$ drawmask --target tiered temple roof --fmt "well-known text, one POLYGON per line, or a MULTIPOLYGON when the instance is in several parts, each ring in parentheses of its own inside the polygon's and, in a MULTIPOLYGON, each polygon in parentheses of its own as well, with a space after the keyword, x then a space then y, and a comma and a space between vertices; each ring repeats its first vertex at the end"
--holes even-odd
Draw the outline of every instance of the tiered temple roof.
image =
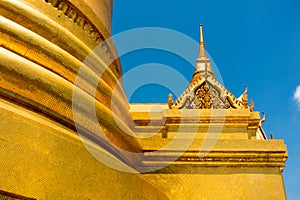
MULTIPOLYGON (((190 83, 186 89, 178 98, 174 103, 170 94, 169 99, 169 108, 174 109, 213 109, 226 109, 233 108, 231 109, 249 108, 248 104, 247 85, 245 91, 238 99, 230 92, 216 79, 213 71, 211 65, 210 60, 206 52, 203 34, 202 25, 200 25, 200 38, 199 51, 195 69, 192 79, 190 83)), ((253 106, 253 105, 249 107, 253 110, 253 106)))

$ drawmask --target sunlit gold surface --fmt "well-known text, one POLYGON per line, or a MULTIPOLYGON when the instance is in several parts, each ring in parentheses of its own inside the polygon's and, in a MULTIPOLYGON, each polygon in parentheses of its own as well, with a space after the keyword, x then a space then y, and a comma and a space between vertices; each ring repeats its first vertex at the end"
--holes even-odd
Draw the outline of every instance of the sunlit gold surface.
MULTIPOLYGON (((135 199, 167 199, 165 195, 136 174, 123 173, 106 166, 94 158, 82 143, 82 140, 77 133, 68 129, 64 126, 42 115, 0 99, 0 155, 1 159, 0 164, 0 189, 17 194, 38 199, 135 199)), ((98 145, 85 140, 85 145, 89 145, 89 149, 102 155, 114 159, 116 164, 121 162, 109 152, 98 145)))
POLYGON ((257 112, 251 112, 250 109, 236 109, 219 110, 223 116, 220 120, 211 117, 217 112, 210 109, 195 109, 185 110, 185 113, 190 112, 183 117, 181 109, 168 109, 168 104, 131 104, 131 115, 137 125, 136 128, 136 133, 140 138, 145 157, 143 161, 143 167, 148 168, 167 164, 171 156, 178 158, 165 168, 154 172, 142 175, 145 179, 162 190, 171 199, 278 199, 285 199, 285 193, 282 172, 284 168, 287 157, 286 147, 283 140, 266 140, 263 138, 257 139, 257 131, 260 127, 260 114, 257 112), (200 157, 201 153, 206 153, 205 149, 200 150, 202 145, 209 140, 214 140, 214 134, 219 134, 214 142, 216 142, 205 157, 200 157), (157 151, 175 141, 178 143, 177 148, 161 151, 157 151), (191 144, 187 149, 183 147, 189 140, 194 137, 191 144), (148 112, 155 108, 162 107, 162 111, 148 112), (206 135, 209 130, 211 136, 206 135), (153 137, 148 135, 152 133, 153 137), (180 138, 177 134, 181 134, 180 138))
POLYGON ((282 179, 282 172, 288 155, 283 140, 267 140, 263 131, 259 112, 253 112, 254 106, 248 107, 247 89, 238 99, 215 79, 205 50, 202 27, 200 29, 200 48, 194 76, 186 91, 174 103, 170 95, 168 104, 160 104, 161 109, 153 113, 151 104, 128 104, 123 87, 118 80, 122 77, 121 67, 114 45, 110 43, 101 44, 99 53, 93 53, 93 49, 110 36, 112 2, 108 0, 1 0, 0 4, 0 157, 0 190, 40 199, 261 199, 285 199, 284 185, 282 179), (205 81, 209 81, 222 96, 230 101, 231 109, 218 109, 224 114, 220 117, 214 117, 212 109, 190 109, 187 116, 182 114, 182 105, 188 98, 184 95, 192 92, 205 81), (84 144, 94 153, 98 153, 114 160, 116 165, 126 166, 131 169, 130 164, 141 169, 150 169, 154 166, 165 164, 171 155, 179 158, 158 171, 140 174, 131 174, 114 170, 106 166, 92 156, 84 144), (206 157, 199 157, 201 144, 206 140, 209 126, 221 130, 216 143, 206 157), (79 108, 76 112, 79 126, 86 131, 86 137, 81 137, 76 133, 73 107, 79 108), (180 141, 172 151, 156 151, 173 141, 180 141), (113 148, 114 145, 126 151, 138 153, 143 156, 135 158, 113 148), (190 146, 185 149, 180 144, 195 136, 190 146), (79 69, 84 75, 83 80, 75 85, 79 69), (91 105, 95 107, 97 122, 91 118, 91 105), (176 138, 179 126, 185 134, 180 138, 176 138), (71 101, 74 90, 79 98, 78 102, 71 101), (200 64, 204 64, 205 70, 201 70, 200 64), (92 87, 94 82, 98 83, 96 88, 92 87), (101 126, 106 138, 99 130, 101 126), (112 102, 116 108, 112 112, 112 102), (90 61, 84 62, 88 55, 90 61), (86 138, 92 138, 94 142, 86 138))

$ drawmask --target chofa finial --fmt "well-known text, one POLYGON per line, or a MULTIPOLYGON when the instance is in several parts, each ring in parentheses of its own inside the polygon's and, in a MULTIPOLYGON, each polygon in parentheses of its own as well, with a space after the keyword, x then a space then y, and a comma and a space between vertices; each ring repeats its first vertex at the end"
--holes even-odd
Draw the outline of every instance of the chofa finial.
POLYGON ((253 100, 251 98, 250 100, 250 104, 251 102, 250 107, 250 108, 251 113, 254 109, 255 105, 253 100))
POLYGON ((173 104, 174 104, 172 95, 171 92, 168 96, 168 105, 169 109, 171 109, 173 104))
POLYGON ((260 121, 260 125, 265 122, 266 118, 266 114, 263 112, 262 111, 263 117, 260 121))
POLYGON ((242 94, 238 99, 238 101, 240 101, 244 108, 248 108, 248 88, 246 84, 244 84, 245 90, 242 94))

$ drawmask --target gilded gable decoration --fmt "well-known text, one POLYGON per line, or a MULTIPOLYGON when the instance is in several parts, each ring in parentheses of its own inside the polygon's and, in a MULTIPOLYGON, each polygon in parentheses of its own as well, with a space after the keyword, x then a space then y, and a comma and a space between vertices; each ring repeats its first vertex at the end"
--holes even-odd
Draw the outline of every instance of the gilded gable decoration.
POLYGON ((189 85, 185 91, 181 94, 174 103, 171 94, 168 99, 168 104, 170 109, 237 109, 248 108, 248 88, 245 84, 245 90, 241 96, 237 98, 226 89, 222 84, 218 82, 215 77, 211 66, 210 61, 206 53, 203 34, 202 25, 200 25, 200 40, 199 51, 195 69, 192 79, 189 85))

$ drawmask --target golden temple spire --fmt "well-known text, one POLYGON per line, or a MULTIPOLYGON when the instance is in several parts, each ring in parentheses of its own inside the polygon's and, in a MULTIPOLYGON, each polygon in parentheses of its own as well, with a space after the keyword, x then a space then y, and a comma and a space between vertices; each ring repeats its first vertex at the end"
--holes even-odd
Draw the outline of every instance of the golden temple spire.
POLYGON ((198 59, 203 58, 207 58, 205 47, 204 39, 203 35, 203 31, 202 24, 200 24, 200 44, 199 48, 198 59))
POLYGON ((208 56, 207 57, 205 46, 203 32, 203 28, 201 24, 200 25, 200 36, 199 49, 198 56, 194 73, 192 81, 193 81, 199 78, 199 76, 207 76, 214 75, 212 70, 208 56))
POLYGON ((213 73, 209 58, 205 48, 204 38, 202 25, 200 25, 199 46, 199 51, 197 59, 194 73, 192 79, 184 92, 174 101, 173 101, 171 93, 168 98, 168 105, 170 109, 244 109, 249 108, 252 112, 254 108, 253 100, 251 102, 251 107, 248 106, 248 88, 245 84, 245 90, 241 96, 237 98, 226 89, 216 78, 213 73))

